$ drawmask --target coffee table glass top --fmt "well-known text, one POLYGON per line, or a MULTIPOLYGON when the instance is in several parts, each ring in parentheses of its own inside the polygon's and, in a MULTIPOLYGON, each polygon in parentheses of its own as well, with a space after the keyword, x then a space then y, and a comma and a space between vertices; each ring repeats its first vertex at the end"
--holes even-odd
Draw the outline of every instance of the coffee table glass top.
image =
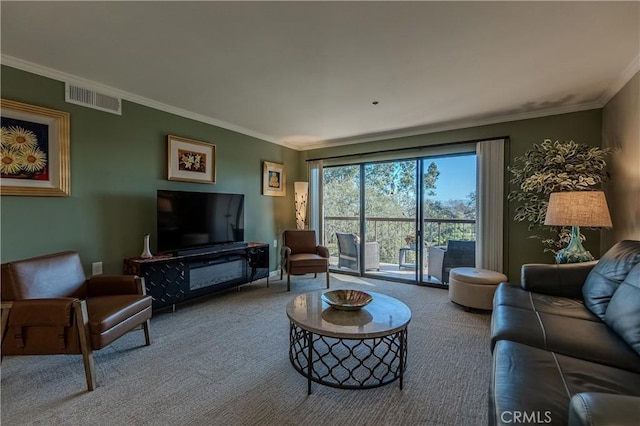
POLYGON ((346 311, 335 309, 322 300, 322 294, 328 290, 320 290, 299 295, 291 300, 287 306, 287 315, 291 321, 306 330, 328 337, 361 339, 386 336, 406 327, 411 319, 411 310, 402 302, 392 297, 378 293, 365 291, 373 297, 372 302, 357 311, 346 311))

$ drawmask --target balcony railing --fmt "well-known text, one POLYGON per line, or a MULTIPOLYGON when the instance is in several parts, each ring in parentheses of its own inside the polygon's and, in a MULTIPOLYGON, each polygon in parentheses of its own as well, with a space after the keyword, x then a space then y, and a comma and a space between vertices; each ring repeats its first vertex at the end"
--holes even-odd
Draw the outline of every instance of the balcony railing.
MULTIPOLYGON (((416 218, 409 218, 367 217, 365 221, 366 241, 378 241, 380 245, 380 262, 394 264, 398 262, 399 249, 409 245, 405 238, 416 234, 416 218)), ((423 220, 423 246, 428 247, 438 245, 445 245, 448 240, 476 240, 476 228, 474 219, 436 219, 428 218, 423 220)), ((336 236, 336 232, 360 234, 359 217, 343 216, 324 216, 324 224, 325 244, 328 248, 332 257, 338 255, 336 236)))

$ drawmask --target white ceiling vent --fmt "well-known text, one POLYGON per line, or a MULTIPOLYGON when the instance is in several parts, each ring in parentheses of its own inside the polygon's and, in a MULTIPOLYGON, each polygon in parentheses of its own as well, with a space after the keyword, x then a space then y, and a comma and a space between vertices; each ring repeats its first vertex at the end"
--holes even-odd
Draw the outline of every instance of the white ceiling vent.
POLYGON ((71 103, 119 115, 121 115, 121 110, 122 104, 120 98, 114 97, 89 88, 83 87, 67 82, 65 85, 65 101, 71 103))

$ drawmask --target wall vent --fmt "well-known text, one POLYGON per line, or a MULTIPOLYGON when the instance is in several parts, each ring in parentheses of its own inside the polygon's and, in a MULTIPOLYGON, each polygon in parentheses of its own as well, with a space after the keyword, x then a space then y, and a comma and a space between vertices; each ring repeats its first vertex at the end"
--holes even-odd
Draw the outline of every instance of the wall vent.
POLYGON ((114 97, 89 88, 83 87, 67 82, 65 85, 65 101, 71 103, 119 115, 121 115, 121 110, 122 104, 120 98, 114 97))

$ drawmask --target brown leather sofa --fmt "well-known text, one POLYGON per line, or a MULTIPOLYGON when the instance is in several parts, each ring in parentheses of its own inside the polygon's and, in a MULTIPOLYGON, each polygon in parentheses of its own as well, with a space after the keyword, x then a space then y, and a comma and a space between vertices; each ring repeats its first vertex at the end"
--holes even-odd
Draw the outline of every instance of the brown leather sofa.
POLYGON ((490 387, 489 416, 491 425, 536 424, 571 425, 640 425, 640 241, 627 241, 616 244, 598 261, 573 264, 548 265, 532 264, 523 266, 520 285, 501 283, 495 294, 491 330, 491 345, 493 357, 493 375, 490 387))
POLYGON ((88 390, 94 390, 96 383, 92 350, 99 350, 131 330, 141 327, 144 331, 146 345, 150 344, 149 325, 152 298, 144 294, 144 284, 141 278, 134 276, 107 276, 103 275, 86 278, 78 253, 69 251, 2 264, 1 268, 2 288, 2 355, 82 354, 85 370, 88 390))
POLYGON ((290 291, 290 279, 291 275, 301 275, 313 273, 317 276, 317 273, 326 273, 326 287, 330 288, 329 265, 329 252, 327 248, 316 244, 316 234, 314 230, 284 230, 283 235, 282 260, 280 280, 283 276, 283 270, 287 272, 287 291, 290 291))

